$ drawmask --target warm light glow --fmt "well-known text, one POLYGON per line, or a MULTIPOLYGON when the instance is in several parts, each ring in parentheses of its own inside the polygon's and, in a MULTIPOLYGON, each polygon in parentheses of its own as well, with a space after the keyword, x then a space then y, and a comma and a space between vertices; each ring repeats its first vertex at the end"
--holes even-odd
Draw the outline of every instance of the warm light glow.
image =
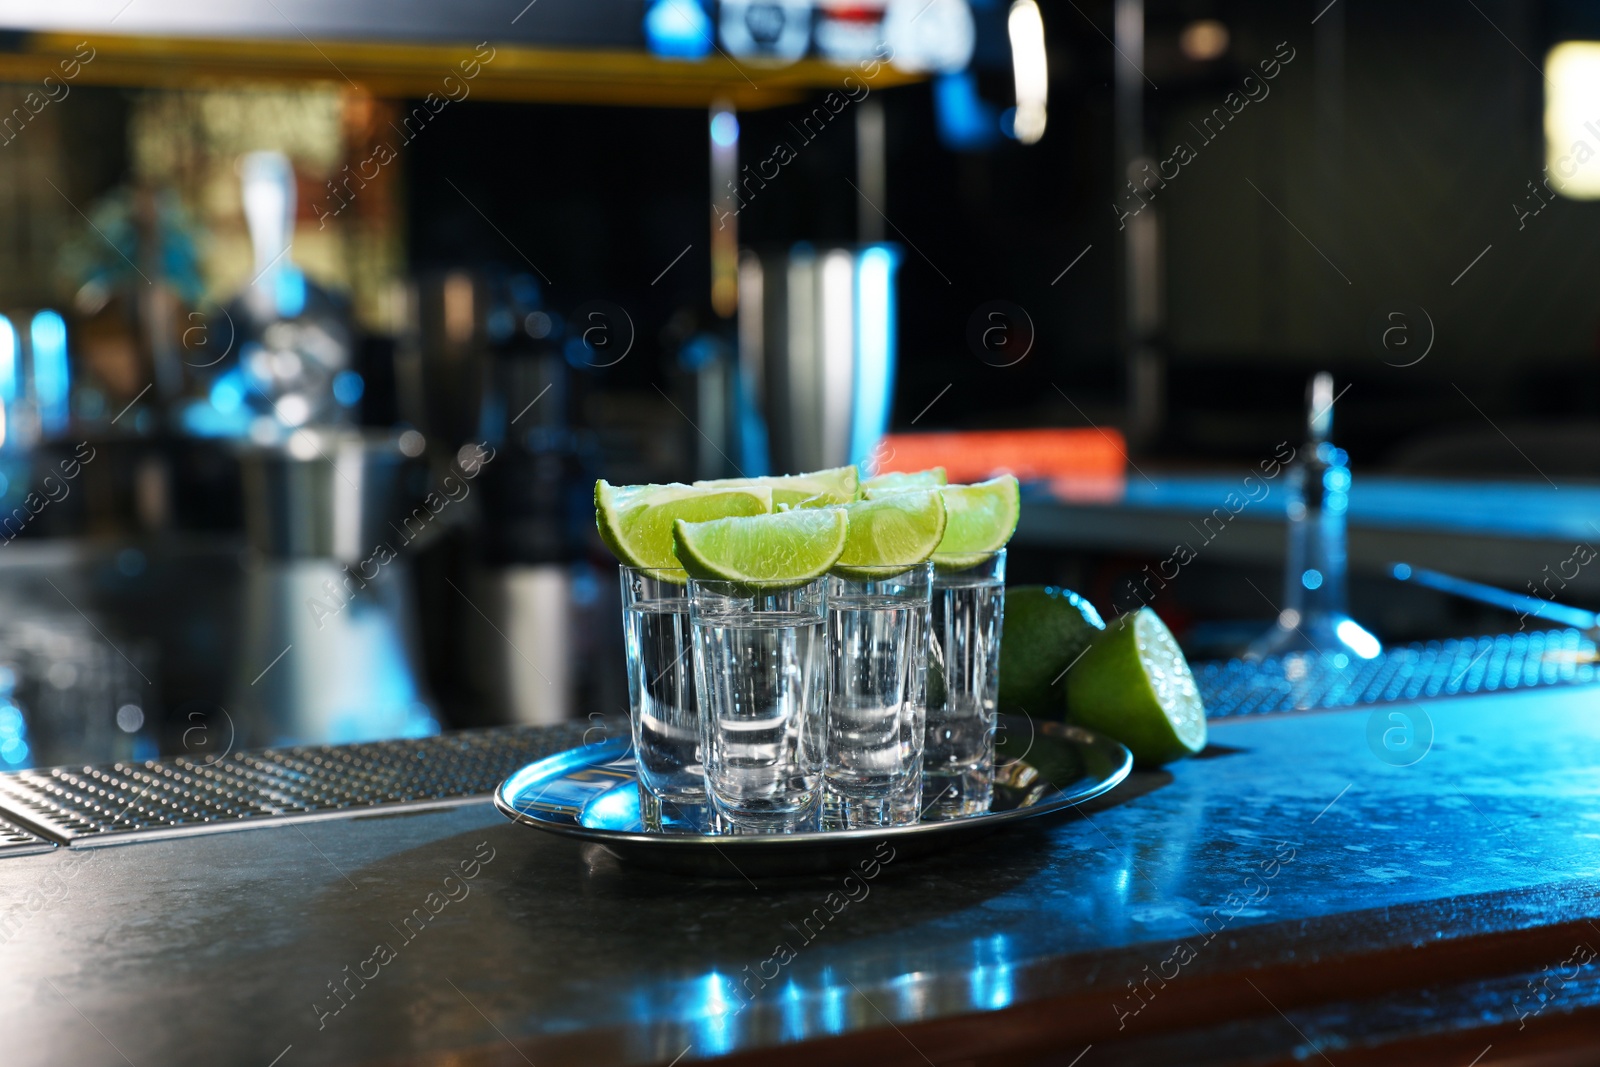
POLYGON ((1015 0, 1008 14, 1008 33, 1012 49, 1016 98, 1014 133, 1019 142, 1029 144, 1038 142, 1045 131, 1048 88, 1048 71, 1042 19, 1035 0, 1015 0))
POLYGON ((1230 38, 1229 32, 1224 24, 1214 19, 1201 19, 1190 23, 1181 31, 1179 41, 1180 49, 1188 59, 1199 63, 1220 58, 1227 50, 1230 38))
MULTIPOLYGON (((1569 41, 1556 45, 1545 58, 1547 91, 1545 108, 1546 178, 1550 189, 1572 199, 1600 199, 1600 42, 1569 41)), ((1537 212, 1550 195, 1535 184, 1523 198, 1526 212, 1537 212), (1534 197, 1544 198, 1535 204, 1534 197)))

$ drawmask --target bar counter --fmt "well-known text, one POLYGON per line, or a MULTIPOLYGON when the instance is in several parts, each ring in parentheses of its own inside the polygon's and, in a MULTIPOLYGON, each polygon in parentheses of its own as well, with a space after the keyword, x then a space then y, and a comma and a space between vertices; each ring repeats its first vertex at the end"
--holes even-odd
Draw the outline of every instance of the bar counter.
MULTIPOLYGON (((1385 575, 1393 561, 1426 561, 1429 567, 1521 590, 1560 571, 1560 589, 1566 598, 1591 598, 1600 592, 1600 576, 1568 563, 1576 544, 1588 545, 1599 537, 1600 485, 1570 482, 1559 489, 1544 482, 1474 482, 1368 475, 1357 471, 1349 492, 1349 558, 1353 572, 1385 575)), ((1142 553, 1166 559, 1181 545, 1210 558, 1238 563, 1280 563, 1285 551, 1284 525, 1289 496, 1283 477, 1269 478, 1248 467, 1229 473, 1130 472, 1124 479, 1066 485, 1057 493, 1038 486, 1025 502, 1016 538, 1017 545, 1142 553)))
POLYGON ((786 879, 689 879, 625 867, 607 854, 506 822, 486 801, 433 811, 354 817, 0 859, 0 1021, 7 1065, 605 1064, 682 1064, 717 1056, 731 1063, 1034 1064, 1500 1063, 1564 1047, 1559 1063, 1594 1062, 1600 1050, 1600 719, 1595 686, 1217 720, 1203 757, 1132 777, 1114 792, 1047 826, 1016 830, 933 859, 896 858, 890 848, 854 873, 786 879), (1392 727, 1433 735, 1420 761, 1404 767, 1375 739, 1392 727))

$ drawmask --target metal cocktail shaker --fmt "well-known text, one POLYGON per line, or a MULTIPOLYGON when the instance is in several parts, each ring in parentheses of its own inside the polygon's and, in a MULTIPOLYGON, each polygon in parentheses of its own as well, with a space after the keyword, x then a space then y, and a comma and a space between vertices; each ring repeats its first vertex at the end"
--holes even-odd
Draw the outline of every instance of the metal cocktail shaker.
MULTIPOLYGON (((440 729, 421 682, 416 639, 416 607, 407 558, 414 543, 431 537, 441 524, 437 512, 425 504, 406 511, 406 476, 411 461, 396 436, 345 429, 301 429, 280 445, 246 449, 241 453, 247 530, 252 562, 246 588, 242 654, 231 705, 237 733, 250 744, 345 742, 433 734, 440 729)), ((449 498, 429 493, 443 511, 449 498)))
POLYGON ((739 270, 739 357, 742 376, 757 411, 765 418, 773 472, 815 470, 868 461, 888 426, 895 375, 895 279, 899 256, 890 245, 827 247, 802 244, 776 253, 743 252, 739 270))

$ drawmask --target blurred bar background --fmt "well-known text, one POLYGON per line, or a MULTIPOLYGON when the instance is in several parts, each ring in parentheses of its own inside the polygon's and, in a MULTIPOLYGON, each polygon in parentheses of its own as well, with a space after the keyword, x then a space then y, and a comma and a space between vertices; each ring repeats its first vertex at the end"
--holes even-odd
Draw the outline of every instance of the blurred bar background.
POLYGON ((1283 599, 1291 529, 1314 463, 1320 512, 1336 516, 1338 563, 1289 565, 1313 612, 1325 571, 1348 565, 1347 603, 1336 608, 1386 645, 1512 631, 1506 611, 1395 579, 1394 562, 1434 568, 1546 600, 1595 607, 1596 455, 1600 453, 1600 319, 1594 286, 1600 165, 1600 12, 1569 0, 1456 6, 1113 0, 13 1, 0 10, 0 768, 289 742, 416 736, 470 724, 578 720, 625 709, 613 563, 596 539, 589 492, 596 476, 619 484, 758 474, 857 463, 887 471, 943 464, 962 481, 1010 469, 1026 481, 1011 576, 1082 589, 1105 608, 1150 601, 1197 656, 1238 656, 1292 606, 1283 599), (1307 380, 1331 373, 1320 431, 1307 380))

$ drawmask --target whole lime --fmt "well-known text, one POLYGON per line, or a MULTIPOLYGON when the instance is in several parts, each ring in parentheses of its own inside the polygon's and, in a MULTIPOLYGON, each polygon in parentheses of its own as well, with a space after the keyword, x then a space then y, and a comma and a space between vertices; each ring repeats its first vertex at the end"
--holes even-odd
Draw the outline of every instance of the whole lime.
POLYGON ((1002 709, 1043 718, 1056 718, 1062 705, 1062 676, 1106 625, 1092 604, 1075 592, 1051 586, 1019 586, 1006 589, 1004 633, 999 666, 999 704, 1002 709))

